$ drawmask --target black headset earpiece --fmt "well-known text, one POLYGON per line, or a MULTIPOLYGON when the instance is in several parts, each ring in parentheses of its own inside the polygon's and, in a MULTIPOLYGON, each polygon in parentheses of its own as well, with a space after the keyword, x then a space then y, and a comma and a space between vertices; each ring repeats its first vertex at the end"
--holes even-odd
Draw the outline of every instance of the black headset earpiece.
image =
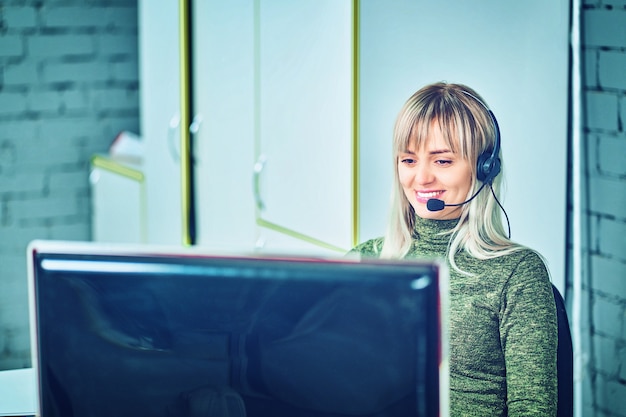
POLYGON ((471 97, 479 103, 488 112, 493 124, 495 133, 494 144, 493 148, 480 154, 477 160, 477 178, 480 182, 491 184, 495 178, 501 171, 501 162, 499 157, 500 149, 500 132, 498 123, 496 118, 492 111, 479 99, 473 95, 465 91, 461 91, 465 94, 471 97))
POLYGON ((495 178, 500 173, 501 167, 501 161, 499 157, 500 147, 500 133, 498 123, 492 111, 487 109, 493 123, 495 132, 494 147, 490 150, 481 153, 477 160, 477 179, 484 183, 487 183, 491 184, 495 178))

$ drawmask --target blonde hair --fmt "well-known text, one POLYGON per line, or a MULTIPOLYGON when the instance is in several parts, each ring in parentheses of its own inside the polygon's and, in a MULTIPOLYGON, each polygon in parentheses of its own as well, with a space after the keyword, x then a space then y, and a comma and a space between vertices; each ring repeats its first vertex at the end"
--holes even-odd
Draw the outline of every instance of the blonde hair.
MULTIPOLYGON (((380 256, 386 258, 402 258, 408 253, 413 239, 418 238, 413 235, 416 213, 404 193, 398 177, 397 162, 399 154, 412 146, 419 148, 429 138, 431 127, 435 122, 451 150, 469 162, 472 169, 472 183, 466 199, 470 198, 483 185, 476 177, 477 161, 480 154, 494 148, 496 128, 489 114, 484 101, 473 89, 461 84, 451 84, 442 82, 425 86, 410 97, 402 108, 396 120, 393 133, 394 181, 389 222, 380 256)), ((472 201, 462 206, 461 214, 457 226, 450 231, 451 237, 448 250, 448 259, 453 269, 462 272, 457 266, 454 258, 455 254, 463 250, 477 259, 490 259, 513 252, 522 247, 507 239, 502 223, 499 204, 492 195, 489 188, 485 187, 472 201)), ((502 173, 493 180, 491 188, 498 197, 502 181, 502 173)))

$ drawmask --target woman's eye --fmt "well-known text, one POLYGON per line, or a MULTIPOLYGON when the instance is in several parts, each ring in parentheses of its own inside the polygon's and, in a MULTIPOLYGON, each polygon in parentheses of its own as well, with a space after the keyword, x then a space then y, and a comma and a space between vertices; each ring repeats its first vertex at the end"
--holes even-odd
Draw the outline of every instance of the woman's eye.
POLYGON ((402 158, 401 161, 403 164, 414 164, 415 162, 415 160, 411 158, 402 158))
POLYGON ((441 165, 448 165, 452 164, 452 161, 450 160, 438 160, 437 159, 436 164, 441 165))

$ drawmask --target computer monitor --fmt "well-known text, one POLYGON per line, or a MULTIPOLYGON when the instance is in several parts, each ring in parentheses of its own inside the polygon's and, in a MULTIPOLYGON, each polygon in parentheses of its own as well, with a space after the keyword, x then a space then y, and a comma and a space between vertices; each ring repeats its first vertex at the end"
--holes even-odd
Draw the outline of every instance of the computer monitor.
POLYGON ((447 375, 445 333, 443 329, 442 306, 445 302, 445 268, 437 261, 392 261, 203 254, 195 251, 38 241, 29 246, 29 275, 34 365, 38 378, 39 415, 43 417, 232 416, 264 417, 415 416, 440 416, 445 409, 447 375))

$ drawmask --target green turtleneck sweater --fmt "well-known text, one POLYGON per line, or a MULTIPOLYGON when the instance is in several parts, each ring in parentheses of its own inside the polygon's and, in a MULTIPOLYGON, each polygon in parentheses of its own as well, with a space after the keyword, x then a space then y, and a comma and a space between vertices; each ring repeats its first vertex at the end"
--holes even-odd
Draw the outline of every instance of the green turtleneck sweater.
MULTIPOLYGON (((474 275, 470 276, 461 274, 450 268, 449 293, 450 298, 449 325, 450 378, 450 409, 452 417, 525 416, 556 416, 557 390, 556 365, 557 327, 555 304, 549 275, 542 259, 532 250, 522 249, 511 254, 487 260, 479 260, 462 251, 454 257, 459 268, 474 275)), ((433 257, 446 258, 450 235, 440 235, 456 226, 458 220, 428 220, 417 217, 414 238, 407 258, 433 257)), ((351 251, 366 257, 378 257, 383 240, 379 238, 362 243, 351 251)))

